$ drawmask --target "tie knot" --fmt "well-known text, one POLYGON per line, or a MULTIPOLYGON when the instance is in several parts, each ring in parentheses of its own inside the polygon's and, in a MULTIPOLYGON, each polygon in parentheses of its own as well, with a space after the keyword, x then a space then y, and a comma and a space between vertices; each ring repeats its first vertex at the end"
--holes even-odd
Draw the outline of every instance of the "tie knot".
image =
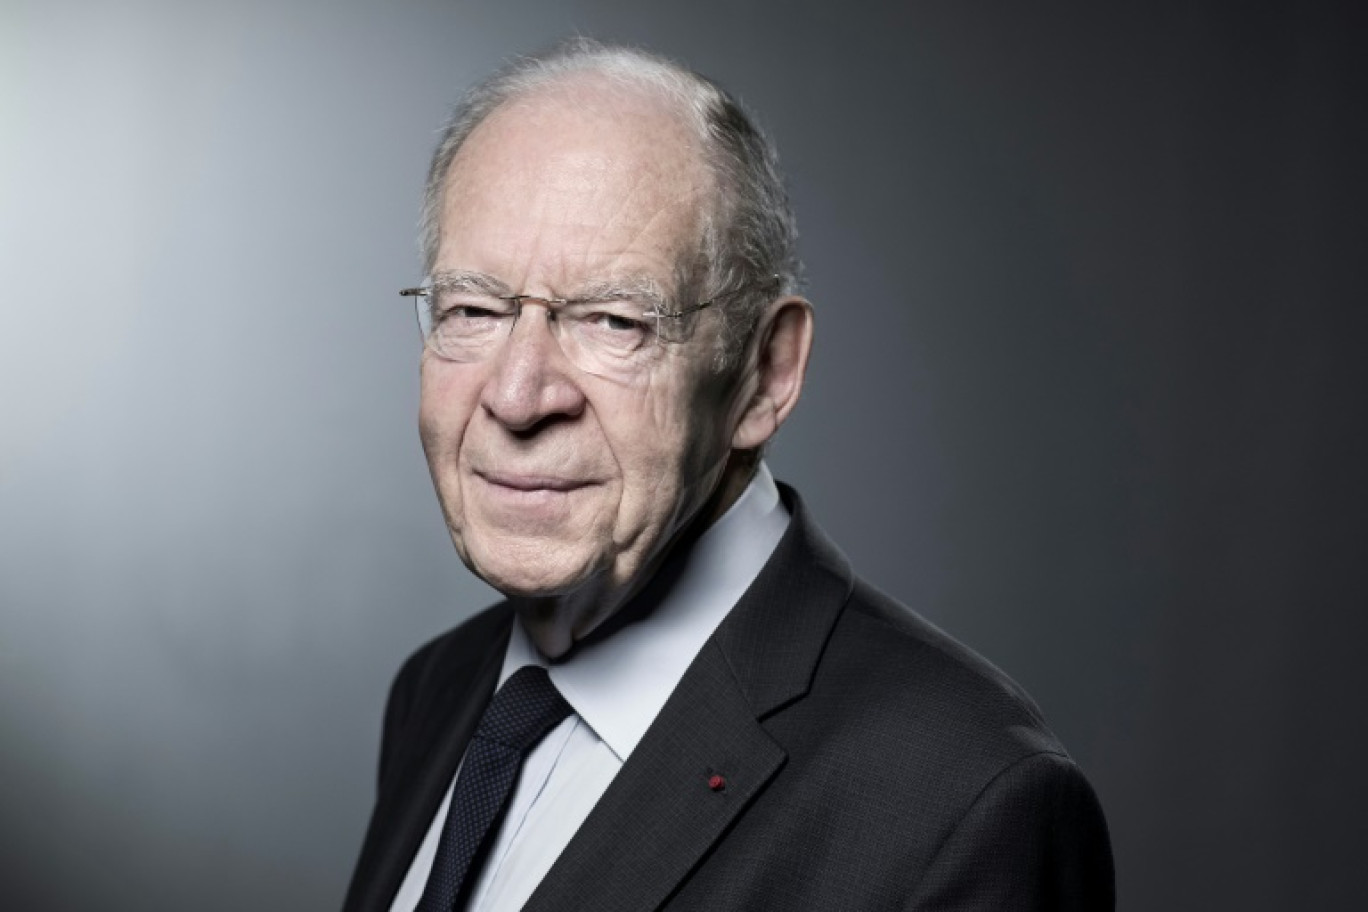
POLYGON ((545 669, 537 666, 525 666, 510 676, 498 690, 482 718, 475 738, 500 744, 525 754, 550 730, 571 714, 572 709, 556 689, 545 669))

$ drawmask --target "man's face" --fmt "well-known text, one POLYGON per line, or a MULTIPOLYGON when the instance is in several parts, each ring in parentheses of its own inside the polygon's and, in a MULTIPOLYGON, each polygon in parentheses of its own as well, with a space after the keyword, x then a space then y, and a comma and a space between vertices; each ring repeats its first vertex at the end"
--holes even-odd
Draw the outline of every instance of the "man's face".
MULTIPOLYGON (((584 373, 565 357, 543 307, 529 301, 502 346, 486 361, 457 363, 423 352, 420 430, 429 466, 456 549, 474 572, 508 595, 560 596, 555 635, 538 641, 543 650, 556 655, 603 620, 646 576, 666 544, 705 501, 721 476, 736 419, 733 386, 710 367, 716 346, 716 314, 704 310, 692 341, 660 345, 658 355, 632 383, 584 373)), ((606 280, 631 285, 646 279, 673 294, 679 264, 694 254, 712 184, 691 131, 655 99, 587 80, 550 89, 497 110, 468 138, 448 175, 434 272, 474 272, 493 277, 513 292, 546 298, 566 297, 606 280)))

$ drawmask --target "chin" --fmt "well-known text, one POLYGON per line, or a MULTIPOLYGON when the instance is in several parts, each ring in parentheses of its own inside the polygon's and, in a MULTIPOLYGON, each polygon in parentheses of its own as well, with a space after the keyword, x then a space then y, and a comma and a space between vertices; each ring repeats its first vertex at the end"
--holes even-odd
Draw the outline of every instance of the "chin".
POLYGON ((492 587, 508 597, 538 598, 560 596, 576 591, 601 574, 609 561, 594 560, 595 555, 575 549, 566 549, 560 543, 521 540, 515 541, 496 540, 489 542, 468 542, 464 549, 458 542, 457 548, 468 568, 492 587))

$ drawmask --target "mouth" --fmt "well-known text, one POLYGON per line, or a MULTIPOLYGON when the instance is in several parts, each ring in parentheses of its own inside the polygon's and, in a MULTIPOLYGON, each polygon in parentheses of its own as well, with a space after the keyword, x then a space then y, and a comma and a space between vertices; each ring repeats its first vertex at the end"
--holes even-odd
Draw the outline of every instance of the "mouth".
POLYGON ((554 474, 547 474, 532 472, 488 471, 476 469, 473 473, 488 484, 515 492, 531 493, 544 492, 567 492, 591 485, 594 481, 554 474))
POLYGON ((598 482, 557 472, 513 471, 500 470, 476 470, 471 474, 477 487, 472 492, 471 507, 491 529, 499 529, 506 533, 541 536, 571 523, 584 503, 583 498, 598 482))

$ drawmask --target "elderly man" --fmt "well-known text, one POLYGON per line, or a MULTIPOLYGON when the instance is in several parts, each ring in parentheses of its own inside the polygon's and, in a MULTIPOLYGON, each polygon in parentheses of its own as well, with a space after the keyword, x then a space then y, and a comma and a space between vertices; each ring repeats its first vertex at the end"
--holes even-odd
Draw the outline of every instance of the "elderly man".
POLYGON ((1112 907, 1112 874, 1106 827, 1092 790, 1022 691, 989 665, 859 579, 806 513, 797 493, 773 481, 760 455, 799 399, 813 334, 812 306, 796 294, 795 228, 771 147, 730 96, 698 75, 642 52, 576 41, 513 63, 466 96, 437 148, 425 197, 426 284, 414 290, 424 342, 419 430, 453 545, 469 568, 508 597, 411 656, 394 683, 386 713, 376 806, 346 902, 347 910, 1103 909, 1112 907))

